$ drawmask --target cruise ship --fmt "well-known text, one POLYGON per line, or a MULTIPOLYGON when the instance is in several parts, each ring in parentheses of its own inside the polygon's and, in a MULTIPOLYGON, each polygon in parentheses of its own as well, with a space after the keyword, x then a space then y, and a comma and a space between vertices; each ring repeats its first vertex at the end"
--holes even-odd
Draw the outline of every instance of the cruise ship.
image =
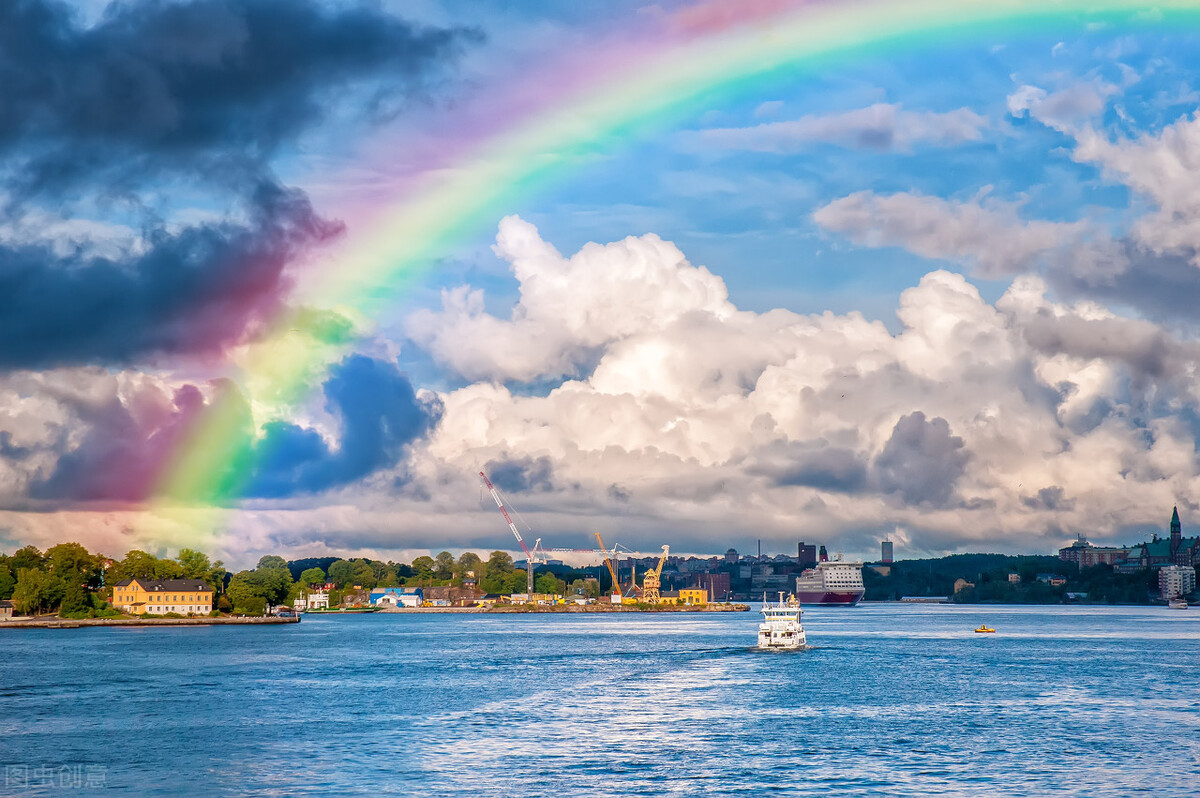
POLYGON ((795 596, 801 604, 820 605, 840 605, 855 606, 862 598, 865 591, 862 575, 863 562, 820 561, 812 568, 806 569, 796 580, 795 596))

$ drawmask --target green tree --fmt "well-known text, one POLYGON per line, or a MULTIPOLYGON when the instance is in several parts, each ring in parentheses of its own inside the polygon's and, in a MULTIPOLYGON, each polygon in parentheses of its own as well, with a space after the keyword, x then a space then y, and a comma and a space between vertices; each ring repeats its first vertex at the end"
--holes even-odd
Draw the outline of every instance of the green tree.
POLYGON ((326 581, 326 574, 319 568, 314 567, 303 571, 300 576, 299 583, 306 586, 313 585, 323 585, 326 581))
POLYGON ((527 573, 523 571, 514 571, 508 574, 503 578, 504 586, 502 590, 497 592, 512 594, 510 593, 525 593, 527 588, 527 573))
POLYGON ((268 602, 273 605, 277 605, 285 601, 293 585, 293 581, 285 560, 277 556, 270 555, 262 557, 253 572, 253 581, 260 587, 260 595, 268 602))
POLYGON ((353 567, 352 572, 352 585, 358 585, 366 589, 370 589, 375 587, 377 583, 374 570, 370 562, 365 559, 357 559, 352 562, 353 567))
POLYGON ((250 615, 262 615, 266 610, 267 599, 260 575, 253 571, 241 571, 234 575, 226 592, 235 613, 250 615))
POLYGON ((51 572, 62 575, 65 580, 67 573, 73 572, 83 577, 86 582, 98 584, 100 572, 99 558, 89 553, 80 543, 71 542, 56 545, 46 550, 45 561, 51 572))
POLYGON ((76 618, 86 617, 93 608, 88 590, 78 580, 67 577, 65 581, 59 614, 63 617, 76 618))
POLYGON ((480 582, 481 588, 488 593, 499 593, 512 592, 507 589, 507 578, 513 571, 513 565, 511 557, 503 551, 493 551, 490 555, 486 565, 485 571, 480 582))
POLYGON ((414 572, 414 577, 423 584, 427 584, 433 577, 436 566, 434 559, 428 556, 422 556, 414 559, 412 564, 412 568, 414 572))
POLYGON ((454 577, 460 580, 465 578, 472 572, 477 579, 482 577, 484 573, 484 565, 482 559, 474 552, 466 551, 458 559, 454 569, 454 577))
POLYGON ((339 588, 343 588, 352 583, 353 575, 353 564, 349 561, 342 559, 336 561, 329 566, 328 573, 328 580, 333 583, 339 588))
POLYGON ((255 570, 272 569, 288 569, 286 560, 276 555, 266 555, 260 558, 255 570))
POLYGON ((564 595, 566 590, 564 582, 550 573, 543 573, 535 579, 535 592, 554 595, 564 595))
POLYGON ((23 568, 18 571, 18 576, 12 599, 17 611, 27 614, 35 614, 56 609, 62 600, 65 588, 63 580, 58 576, 45 571, 29 568, 23 568))
POLYGON ((28 545, 15 552, 9 559, 9 566, 14 574, 19 574, 21 569, 41 569, 44 564, 44 558, 41 552, 34 546, 28 545))
POLYGON ((205 579, 210 573, 213 566, 206 554, 190 549, 182 548, 176 559, 184 578, 193 579, 205 579))
POLYGON ((139 550, 130 550, 121 561, 114 563, 108 570, 105 581, 109 584, 114 584, 120 581, 137 578, 148 579, 155 578, 155 567, 158 561, 156 557, 146 552, 139 550))
POLYGON ((434 578, 440 581, 448 581, 452 579, 454 575, 455 560, 452 554, 447 551, 442 551, 435 556, 433 574, 434 578))
POLYGON ((10 599, 16 584, 16 580, 9 566, 8 562, 0 561, 0 600, 10 599))

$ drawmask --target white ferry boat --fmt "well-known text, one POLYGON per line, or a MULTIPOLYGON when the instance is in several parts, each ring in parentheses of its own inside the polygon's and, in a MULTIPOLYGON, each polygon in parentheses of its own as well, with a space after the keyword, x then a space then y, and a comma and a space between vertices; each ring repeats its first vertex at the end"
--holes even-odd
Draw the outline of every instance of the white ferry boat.
POLYGON ((759 625, 758 640, 758 648, 772 650, 793 650, 803 648, 806 644, 806 635, 801 623, 801 609, 794 595, 785 601, 780 591, 778 604, 772 604, 766 601, 765 593, 762 611, 765 620, 759 625))
POLYGON ((1188 604, 1183 598, 1173 598, 1168 603, 1168 607, 1171 609, 1188 609, 1188 604))
POLYGON ((812 568, 806 569, 796 580, 796 597, 800 604, 839 605, 854 606, 861 600, 865 592, 862 574, 863 562, 820 561, 812 568))

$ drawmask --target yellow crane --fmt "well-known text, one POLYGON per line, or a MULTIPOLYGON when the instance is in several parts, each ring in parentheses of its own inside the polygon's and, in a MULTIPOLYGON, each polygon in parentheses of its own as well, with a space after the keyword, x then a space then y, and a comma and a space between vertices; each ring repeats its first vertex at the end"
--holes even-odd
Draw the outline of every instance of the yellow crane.
POLYGON ((663 545, 661 555, 655 568, 647 571, 644 577, 642 587, 642 600, 648 603, 658 603, 660 600, 660 578, 662 569, 669 552, 669 545, 663 545))
POLYGON ((604 562, 610 574, 612 582, 612 591, 615 595, 620 593, 620 587, 616 571, 599 532, 595 533, 595 536, 604 558, 604 562))

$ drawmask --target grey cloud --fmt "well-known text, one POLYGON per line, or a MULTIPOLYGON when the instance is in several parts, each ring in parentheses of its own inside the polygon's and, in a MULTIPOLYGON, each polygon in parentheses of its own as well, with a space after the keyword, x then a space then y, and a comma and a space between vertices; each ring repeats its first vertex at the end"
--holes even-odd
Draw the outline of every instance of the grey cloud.
POLYGON ((503 491, 515 493, 537 491, 548 491, 554 489, 554 473, 553 462, 547 455, 536 458, 524 457, 488 461, 484 469, 493 483, 503 491))
POLYGON ((1031 496, 1027 495, 1021 497, 1024 505, 1035 510, 1058 511, 1068 511, 1074 509, 1075 501, 1066 497, 1064 489, 1060 486, 1050 486, 1039 490, 1036 494, 1031 496))
POLYGON ((778 486, 801 486, 838 492, 851 493, 864 489, 867 482, 867 465, 861 456, 851 449, 831 445, 822 438, 814 441, 775 443, 759 454, 758 463, 750 468, 750 472, 768 476, 778 486))
POLYGON ((51 0, 9 0, 0 4, 0 153, 8 156, 7 169, 20 177, 10 181, 10 190, 41 192, 104 174, 107 185, 144 183, 163 169, 185 168, 201 176, 258 173, 277 148, 320 119, 355 86, 372 86, 376 92, 401 92, 419 88, 424 75, 477 35, 465 31, 419 28, 368 4, 332 6, 311 0, 194 0, 187 2, 128 2, 111 4, 94 27, 79 26, 69 5, 51 0))
POLYGON ((906 503, 944 506, 950 503, 955 493, 956 482, 964 472, 969 456, 962 439, 953 435, 945 419, 938 417, 928 420, 923 412, 917 411, 899 418, 890 438, 872 465, 872 477, 878 488, 885 493, 897 493, 906 503))

